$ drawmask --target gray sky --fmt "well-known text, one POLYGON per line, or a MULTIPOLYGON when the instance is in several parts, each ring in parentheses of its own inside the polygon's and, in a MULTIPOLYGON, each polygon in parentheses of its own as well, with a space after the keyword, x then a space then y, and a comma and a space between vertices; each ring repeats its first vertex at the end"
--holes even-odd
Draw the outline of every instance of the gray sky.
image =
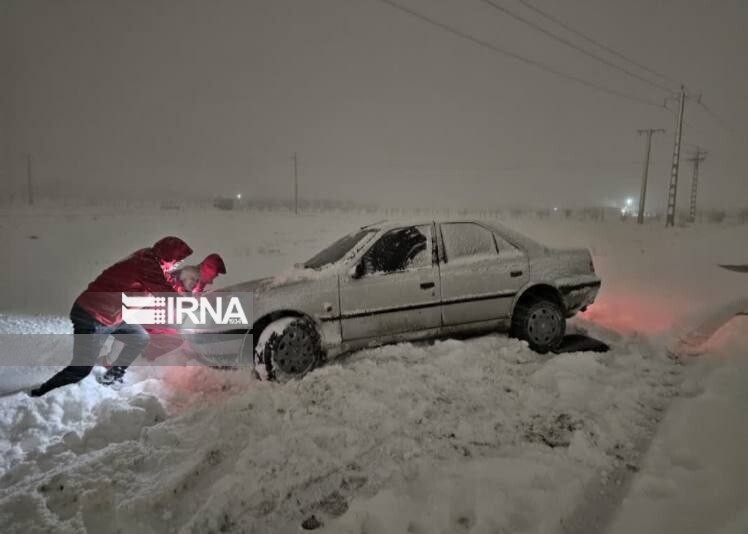
MULTIPOLYGON (((638 195, 644 144, 636 129, 663 126, 669 133, 654 138, 651 173, 651 208, 662 208, 668 181, 674 114, 611 97, 497 54, 420 21, 375 0, 150 1, 0 0, 1 166, 5 192, 25 190, 25 153, 32 152, 38 193, 198 195, 291 196, 291 153, 299 152, 302 196, 339 198, 398 205, 598 204, 638 195)), ((748 71, 746 67, 748 3, 742 0, 532 0, 533 4, 612 47, 702 93, 705 104, 729 123, 730 132, 694 103, 687 104, 686 148, 699 142, 711 152, 702 168, 702 204, 712 206, 748 205, 748 71)), ((477 0, 397 0, 404 5, 508 49, 606 86, 659 102, 665 93, 606 67, 517 22, 477 0)), ((690 186, 691 164, 683 165, 679 204, 685 207, 690 186)), ((514 0, 495 0, 500 4, 544 24, 544 20, 514 0)))

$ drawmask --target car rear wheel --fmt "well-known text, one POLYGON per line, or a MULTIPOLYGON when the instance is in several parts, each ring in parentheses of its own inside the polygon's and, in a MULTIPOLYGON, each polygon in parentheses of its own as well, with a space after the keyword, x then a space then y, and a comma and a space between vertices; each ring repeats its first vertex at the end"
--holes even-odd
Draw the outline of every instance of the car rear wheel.
POLYGON ((320 337, 314 324, 308 319, 297 317, 287 317, 271 322, 263 331, 258 339, 254 352, 255 362, 255 369, 260 378, 264 380, 284 380, 301 377, 313 369, 320 362, 322 354, 320 337))
POLYGON ((523 303, 519 302, 513 318, 512 334, 527 341, 531 349, 539 353, 544 354, 559 347, 565 335, 566 321, 561 307, 555 301, 543 299, 533 299, 523 303))

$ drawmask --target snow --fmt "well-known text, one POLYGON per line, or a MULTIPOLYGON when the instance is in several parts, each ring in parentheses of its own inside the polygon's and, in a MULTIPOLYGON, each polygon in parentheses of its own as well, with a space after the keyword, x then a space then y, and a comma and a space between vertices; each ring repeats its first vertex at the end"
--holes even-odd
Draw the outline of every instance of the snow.
MULTIPOLYGON (((63 398, 25 399, 15 396, 35 418, 16 420, 6 430, 11 442, 29 455, 8 472, 23 473, 22 479, 3 477, 3 490, 9 497, 0 499, 0 514, 12 514, 19 508, 56 507, 57 520, 34 514, 14 518, 24 529, 32 525, 41 529, 91 527, 87 502, 69 502, 70 496, 40 494, 33 489, 51 479, 78 495, 98 494, 102 476, 119 490, 112 498, 129 514, 117 524, 125 531, 157 531, 165 527, 163 513, 171 509, 170 521, 189 531, 204 532, 229 524, 251 531, 291 531, 313 510, 334 530, 361 521, 387 522, 396 520, 391 511, 367 508, 370 498, 375 503, 389 492, 405 492, 409 499, 428 500, 433 473, 450 472, 456 488, 443 487, 445 505, 456 505, 449 499, 468 498, 456 489, 472 483, 471 473, 481 473, 487 488, 507 495, 506 509, 491 507, 485 499, 462 503, 477 525, 511 525, 516 521, 539 528, 554 521, 545 513, 546 503, 555 503, 559 492, 569 497, 559 513, 568 512, 577 491, 609 461, 606 450, 631 451, 628 437, 632 422, 648 415, 646 406, 667 386, 656 382, 643 389, 636 374, 670 365, 664 358, 652 361, 635 352, 624 351, 599 363, 585 353, 540 360, 521 343, 495 335, 467 341, 448 340, 429 345, 396 345, 356 353, 341 364, 324 367, 301 381, 278 385, 255 382, 247 376, 246 389, 236 388, 229 397, 204 401, 202 407, 157 424, 164 412, 156 398, 119 391, 120 399, 92 397, 80 410, 88 417, 74 419, 83 431, 39 427, 36 421, 51 412, 64 412, 77 397, 89 399, 89 390, 111 393, 88 379, 80 386, 53 394, 63 398), (338 519, 339 525, 320 503, 337 492, 352 510, 338 519), (45 446, 15 441, 24 431, 64 437, 45 446), (157 462, 166 478, 153 485, 154 472, 121 467, 126 460, 128 467, 157 462), (524 510, 504 514, 525 500, 524 510), (363 517, 354 513, 359 507, 368 510, 363 517), (63 459, 75 459, 71 467, 63 459)), ((410 522, 412 509, 405 507, 399 520, 410 522)))
POLYGON ((643 534, 666 532, 676 532, 684 534, 710 532, 722 534, 748 532, 748 456, 746 452, 748 441, 748 339, 745 335, 748 318, 741 318, 728 325, 714 344, 709 357, 699 359, 689 369, 682 388, 683 396, 671 406, 642 464, 642 469, 633 482, 631 490, 609 531, 613 534, 635 532, 643 534))
MULTIPOLYGON (((744 262, 734 251, 748 233, 744 227, 708 226, 671 230, 620 223, 517 220, 509 225, 550 246, 590 246, 603 285, 596 304, 570 324, 571 332, 585 332, 613 346, 611 352, 538 356, 521 342, 498 335, 416 344, 405 343, 360 351, 308 374, 301 380, 277 384, 256 381, 250 370, 228 372, 199 367, 132 367, 121 389, 103 388, 93 377, 35 400, 20 391, 44 380, 69 358, 67 310, 78 291, 106 264, 169 233, 184 237, 201 257, 213 251, 223 254, 229 271, 221 286, 272 275, 311 256, 346 230, 383 217, 345 214, 292 215, 269 212, 94 211, 82 208, 75 213, 13 209, 0 213, 0 238, 12 248, 3 300, 0 316, 0 338, 36 334, 39 355, 24 366, 3 367, 0 380, 0 488, 0 522, 3 532, 295 532, 314 515, 322 532, 554 532, 586 517, 598 494, 613 503, 626 497, 610 525, 610 532, 704 532, 717 527, 725 533, 743 532, 748 514, 745 504, 745 383, 748 378, 745 319, 719 331, 700 357, 673 362, 666 350, 707 313, 734 299, 746 285, 739 275, 715 268, 715 263, 744 262)), ((1 343, 0 362, 17 361, 9 343, 1 343)), ((603 531, 604 522, 583 531, 603 531)))

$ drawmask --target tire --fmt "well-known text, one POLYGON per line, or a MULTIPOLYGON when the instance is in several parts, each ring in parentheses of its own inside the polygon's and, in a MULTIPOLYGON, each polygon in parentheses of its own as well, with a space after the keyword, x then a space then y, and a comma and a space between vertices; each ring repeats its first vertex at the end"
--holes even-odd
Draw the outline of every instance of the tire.
POLYGON ((308 319, 296 317, 287 317, 271 322, 263 331, 257 341, 254 352, 255 370, 260 379, 283 381, 293 378, 300 378, 317 366, 322 357, 321 343, 319 334, 314 324, 308 319))
POLYGON ((555 301, 538 298, 519 303, 515 311, 512 323, 512 335, 527 341, 531 349, 540 354, 544 354, 559 347, 563 340, 566 328, 566 320, 562 308, 555 301))

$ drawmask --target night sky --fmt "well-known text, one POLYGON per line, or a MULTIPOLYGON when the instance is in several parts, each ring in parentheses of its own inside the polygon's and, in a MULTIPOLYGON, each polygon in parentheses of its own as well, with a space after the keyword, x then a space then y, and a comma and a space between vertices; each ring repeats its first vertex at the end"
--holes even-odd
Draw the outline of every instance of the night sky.
MULTIPOLYGON (((638 195, 645 139, 635 130, 656 127, 669 130, 653 139, 649 208, 663 210, 673 143, 674 113, 603 93, 502 55, 419 20, 378 0, 146 1, 0 0, 0 142, 0 176, 5 194, 25 195, 27 154, 32 154, 35 188, 38 196, 195 198, 242 193, 245 198, 292 195, 292 153, 299 153, 300 191, 303 198, 335 198, 388 205, 485 206, 516 204, 579 206, 618 202, 638 195)), ((692 100, 686 105, 685 153, 699 144, 710 152, 702 167, 701 205, 729 208, 748 204, 748 67, 748 3, 741 0, 711 2, 704 0, 531 0, 533 5, 669 78, 664 79, 626 63, 620 64, 655 82, 676 89, 682 82, 712 110, 712 115, 692 100)), ((608 67, 536 31, 479 0, 398 0, 401 5, 498 46, 577 77, 658 104, 668 93, 608 67)), ((515 0, 494 2, 568 38, 574 37, 515 0)), ((692 166, 682 163, 679 206, 687 206, 692 166)), ((596 48, 610 61, 621 61, 596 48)))

